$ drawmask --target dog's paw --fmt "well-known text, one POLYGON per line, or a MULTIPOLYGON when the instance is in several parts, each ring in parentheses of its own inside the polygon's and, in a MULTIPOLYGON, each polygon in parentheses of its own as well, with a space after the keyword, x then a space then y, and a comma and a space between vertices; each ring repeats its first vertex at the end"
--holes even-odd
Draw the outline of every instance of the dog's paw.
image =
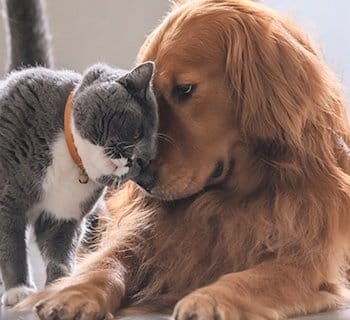
POLYGON ((77 286, 68 287, 60 291, 55 292, 37 303, 34 307, 34 310, 40 319, 50 320, 61 319, 81 319, 88 320, 107 319, 111 319, 112 315, 107 311, 104 302, 95 294, 96 288, 89 288, 86 286, 81 286, 77 285, 77 286))
POLYGON ((278 318, 276 313, 271 310, 257 307, 248 303, 246 303, 238 298, 233 303, 232 297, 227 297, 224 295, 220 295, 217 291, 203 290, 204 291, 198 290, 186 296, 176 304, 174 311, 174 316, 175 320, 274 320, 278 318))
POLYGON ((216 299, 208 294, 195 292, 195 293, 190 294, 178 302, 174 310, 174 316, 175 320, 237 320, 241 319, 237 311, 234 306, 228 306, 223 303, 219 303, 216 299))
POLYGON ((36 291, 34 287, 23 286, 19 286, 19 287, 12 288, 5 292, 2 297, 2 304, 6 306, 12 307, 32 294, 36 291))

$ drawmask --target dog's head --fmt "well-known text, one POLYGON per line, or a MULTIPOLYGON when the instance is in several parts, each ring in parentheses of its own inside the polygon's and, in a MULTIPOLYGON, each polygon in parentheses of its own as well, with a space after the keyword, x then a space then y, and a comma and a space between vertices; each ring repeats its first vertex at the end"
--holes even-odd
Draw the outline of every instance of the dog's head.
POLYGON ((148 38, 139 53, 138 62, 152 60, 156 61, 156 73, 154 79, 154 87, 159 105, 160 119, 159 150, 158 157, 140 178, 138 183, 154 196, 168 200, 188 197, 210 186, 228 187, 238 192, 249 193, 260 187, 267 174, 261 167, 282 167, 293 172, 300 171, 302 153, 313 152, 318 148, 314 140, 328 137, 334 118, 331 113, 341 114, 341 106, 328 100, 338 99, 329 87, 330 79, 328 73, 305 37, 296 30, 292 25, 261 5, 251 1, 237 0, 193 0, 179 2, 163 22, 148 38), (320 129, 314 126, 327 124, 327 128, 320 129))

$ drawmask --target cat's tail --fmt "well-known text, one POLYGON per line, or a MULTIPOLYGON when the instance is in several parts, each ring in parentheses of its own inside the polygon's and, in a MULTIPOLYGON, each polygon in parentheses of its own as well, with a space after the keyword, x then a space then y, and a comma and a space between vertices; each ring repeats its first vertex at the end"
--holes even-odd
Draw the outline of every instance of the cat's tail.
POLYGON ((7 71, 32 66, 39 66, 52 67, 52 58, 50 46, 50 35, 47 21, 45 15, 45 10, 43 0, 3 0, 5 27, 7 31, 7 41, 9 54, 8 55, 9 59, 7 71))

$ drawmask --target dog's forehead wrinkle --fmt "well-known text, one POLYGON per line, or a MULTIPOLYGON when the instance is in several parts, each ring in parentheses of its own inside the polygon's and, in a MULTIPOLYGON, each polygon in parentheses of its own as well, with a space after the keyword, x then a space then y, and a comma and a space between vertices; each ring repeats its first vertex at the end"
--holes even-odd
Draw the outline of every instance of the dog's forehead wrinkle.
POLYGON ((156 62, 157 62, 160 70, 165 69, 169 72, 172 68, 180 74, 192 76, 196 74, 201 68, 204 70, 208 69, 211 65, 211 63, 217 63, 217 55, 211 55, 208 51, 204 51, 199 48, 190 49, 186 47, 183 48, 179 47, 178 51, 166 51, 158 55, 156 62), (169 61, 176 61, 176 63, 172 63, 169 61))

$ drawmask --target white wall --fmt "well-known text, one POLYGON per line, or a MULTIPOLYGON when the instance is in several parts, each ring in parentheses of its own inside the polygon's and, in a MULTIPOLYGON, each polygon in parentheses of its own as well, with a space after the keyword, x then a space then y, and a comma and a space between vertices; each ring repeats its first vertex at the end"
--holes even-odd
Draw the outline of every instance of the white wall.
MULTIPOLYGON (((50 25, 53 36, 54 53, 56 66, 75 69, 80 72, 89 65, 98 61, 105 62, 122 67, 127 68, 132 66, 139 47, 143 42, 146 36, 159 22, 170 7, 168 0, 46 0, 50 25)), ((343 81, 345 87, 350 89, 350 0, 260 0, 263 2, 289 16, 310 33, 313 38, 320 43, 326 59, 335 70, 343 81)), ((5 54, 4 31, 0 23, 0 70, 3 70, 5 54)))
MULTIPOLYGON (((131 67, 134 63, 136 55, 147 34, 156 27, 170 7, 168 0, 46 0, 50 27, 53 38, 52 43, 54 50, 55 66, 61 68, 70 68, 80 72, 90 65, 97 62, 104 62, 125 68, 131 67)), ((1 20, 0 27, 0 75, 4 69, 5 45, 3 25, 1 20)))
POLYGON ((332 68, 338 75, 343 84, 345 90, 350 99, 350 0, 263 0, 264 3, 284 14, 289 17, 305 30, 319 45, 325 59, 332 68))

